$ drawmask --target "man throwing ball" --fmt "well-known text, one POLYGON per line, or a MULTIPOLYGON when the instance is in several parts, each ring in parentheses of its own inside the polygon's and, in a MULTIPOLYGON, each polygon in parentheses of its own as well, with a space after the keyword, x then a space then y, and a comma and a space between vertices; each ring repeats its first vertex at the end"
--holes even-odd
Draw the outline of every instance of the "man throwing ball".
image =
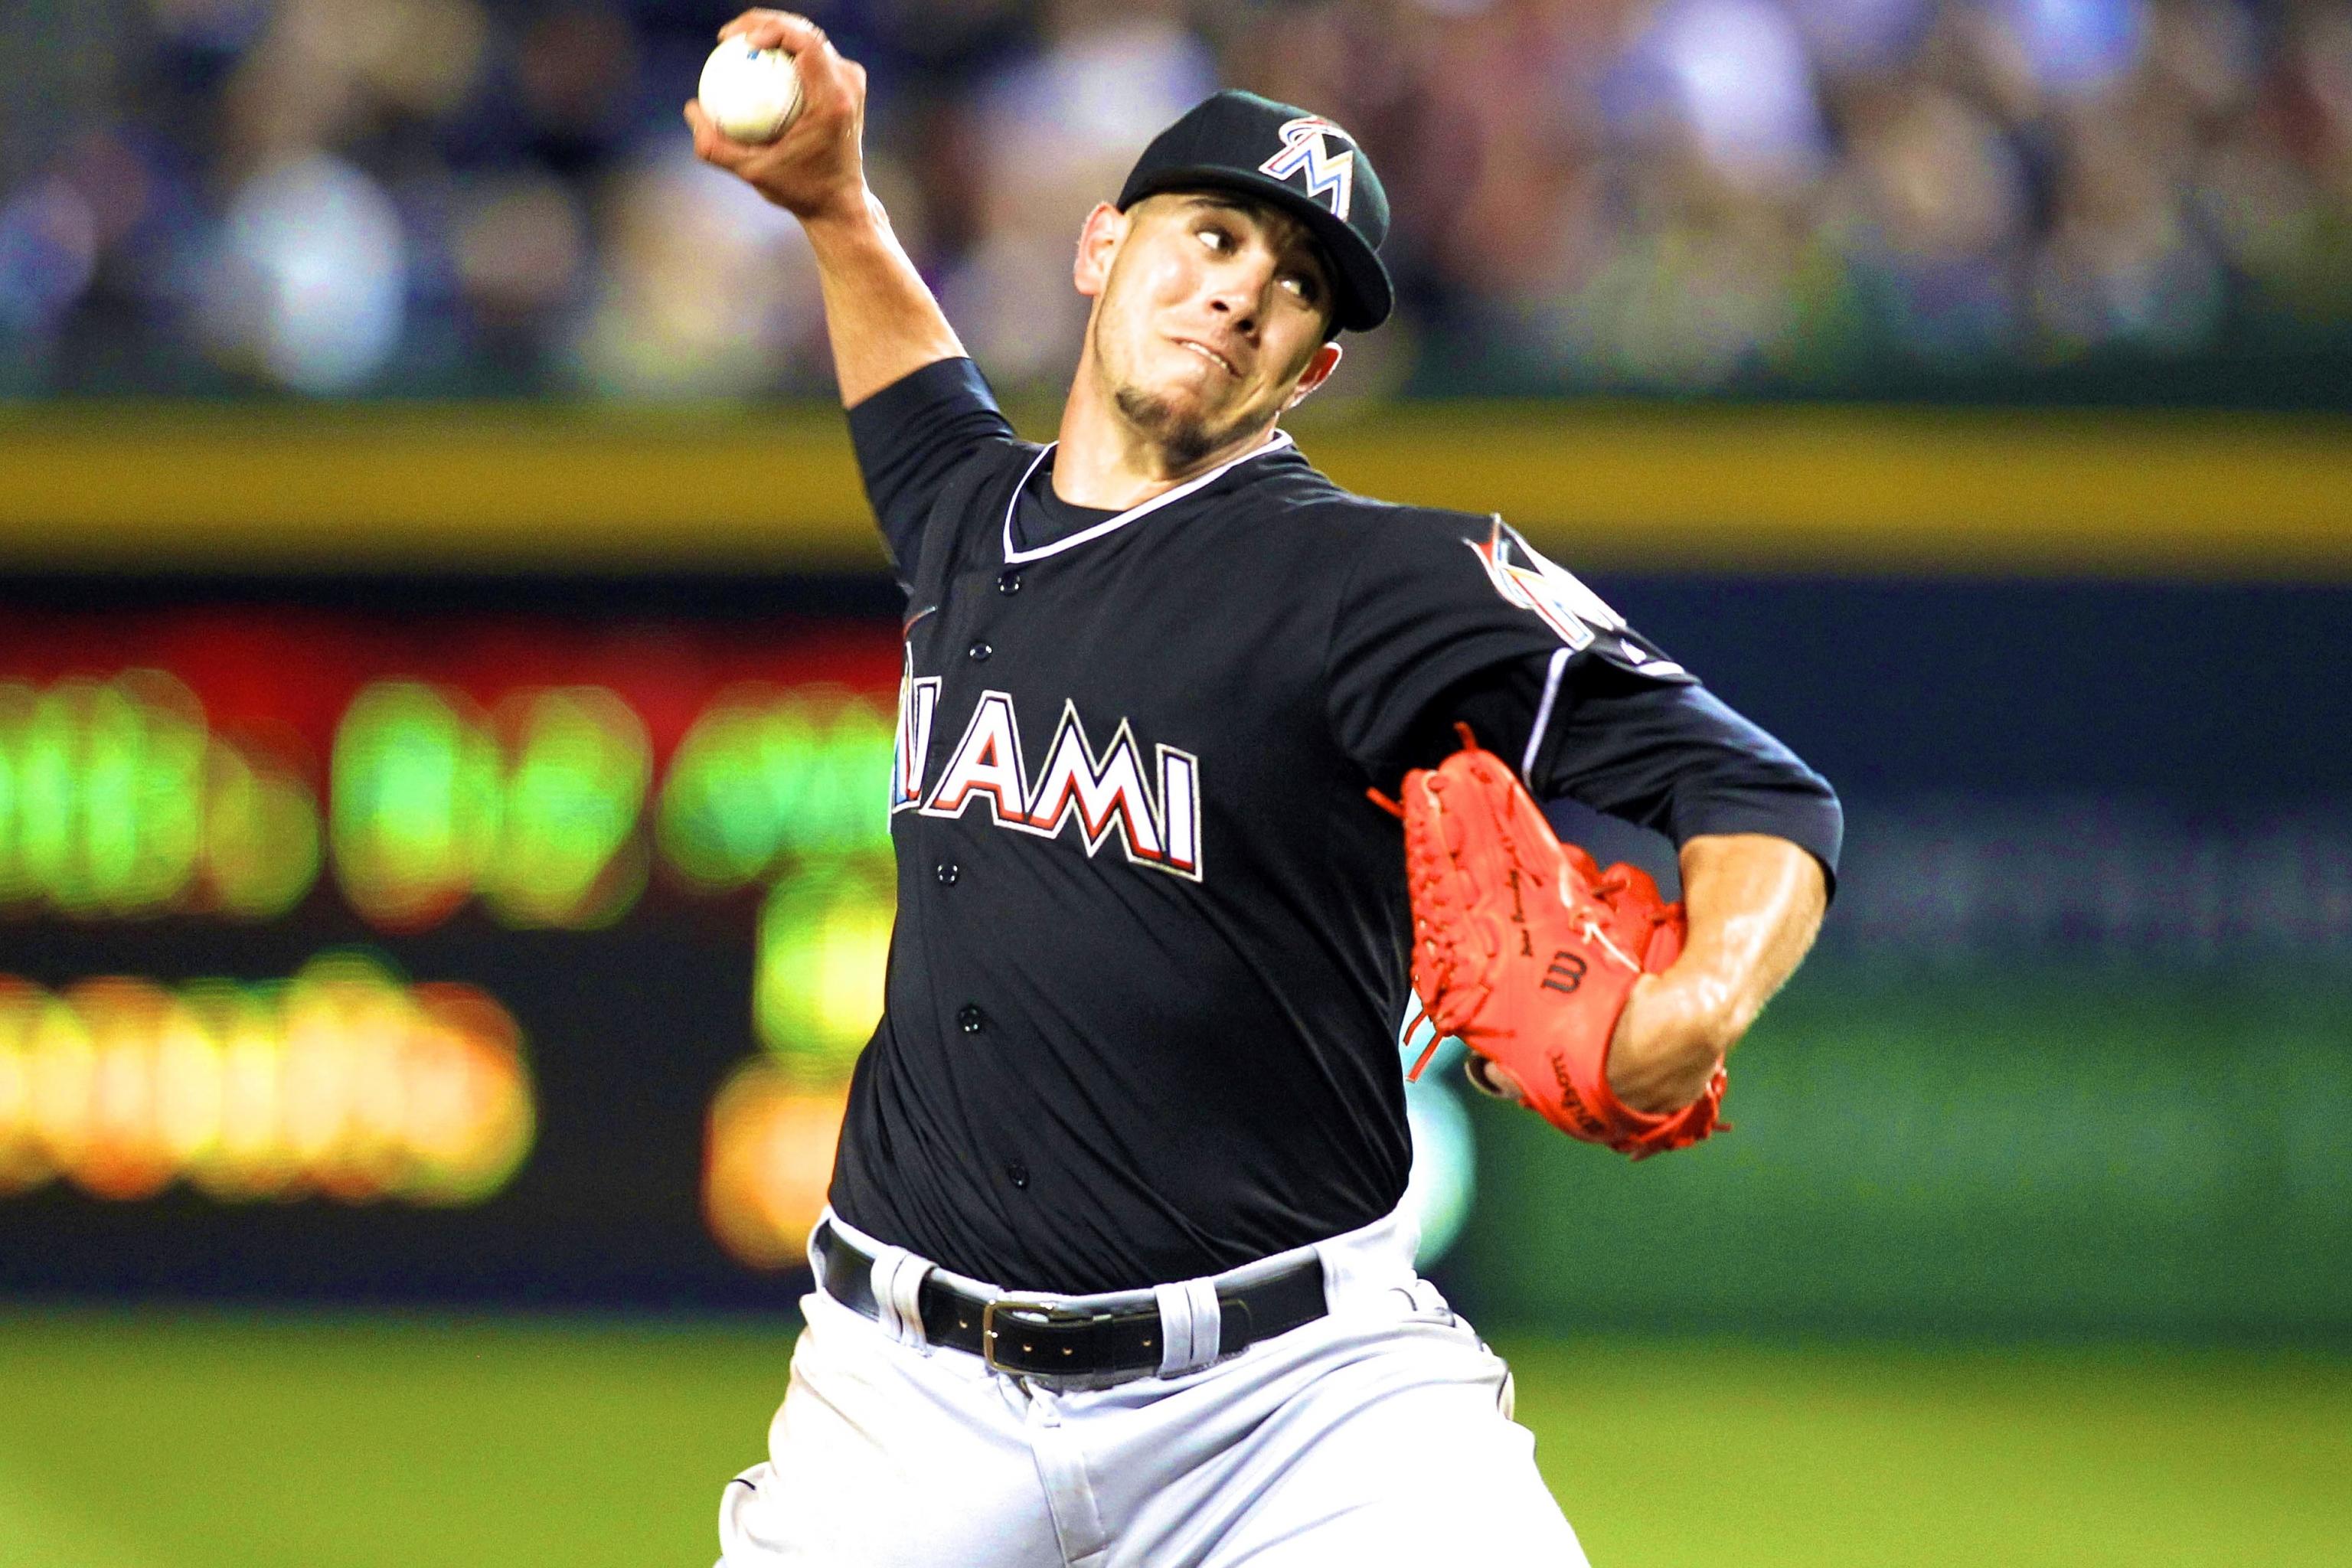
POLYGON ((1396 1029, 1412 996, 1473 1047, 1477 1077, 1580 1137, 1641 1156, 1683 1146, 1712 1129, 1724 1058, 1806 950, 1821 917, 1842 826, 1829 787, 1497 519, 1393 506, 1348 494, 1317 471, 1278 423, 1340 365, 1340 333, 1374 330, 1390 312, 1387 198, 1369 156, 1343 128, 1304 110, 1225 91, 1168 127, 1077 234, 1073 281, 1091 312, 1055 444, 1018 439, 866 188, 858 146, 866 79, 803 17, 754 10, 724 35, 795 56, 803 108, 774 143, 730 142, 689 105, 698 152, 800 217, 817 258, 843 401, 872 504, 908 600, 892 807, 899 897, 884 1016, 856 1071, 826 1215, 809 1246, 817 1279, 765 1462, 728 1486, 719 1521, 725 1568, 1316 1568, 1582 1563, 1510 1410, 1507 1371, 1414 1269, 1396 1029), (1679 843, 1685 906, 1555 841, 1534 802, 1567 797, 1663 830, 1679 843))

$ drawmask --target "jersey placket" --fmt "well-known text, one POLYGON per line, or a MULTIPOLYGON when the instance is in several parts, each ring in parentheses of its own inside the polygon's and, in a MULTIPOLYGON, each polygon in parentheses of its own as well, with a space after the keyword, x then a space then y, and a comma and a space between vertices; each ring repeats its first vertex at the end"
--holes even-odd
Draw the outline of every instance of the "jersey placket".
MULTIPOLYGON (((969 566, 950 578, 937 614, 911 632, 929 645, 909 664, 919 674, 927 666, 939 680, 939 713, 969 716, 964 726, 934 731, 921 767, 918 805, 908 825, 917 868, 927 867, 929 886, 908 879, 934 903, 930 920, 938 923, 930 947, 947 964, 930 989, 940 1037, 977 1050, 1003 1050, 1023 1027, 1018 1010, 990 991, 989 966, 972 959, 957 931, 975 921, 1004 920, 1007 889, 988 885, 983 869, 989 859, 972 836, 997 832, 1002 820, 1020 818, 1025 801, 965 798, 953 816, 929 809, 946 781, 945 773, 992 695, 1003 699, 1008 711, 1020 683, 1012 667, 1018 661, 1018 631, 1010 614, 1026 582, 1023 570, 969 566)), ((1000 1148, 992 1173, 1014 1192, 1027 1192, 1033 1180, 1026 1150, 1000 1148)), ((1015 778, 1026 780, 1025 742, 1014 719, 1008 732, 1015 778)))

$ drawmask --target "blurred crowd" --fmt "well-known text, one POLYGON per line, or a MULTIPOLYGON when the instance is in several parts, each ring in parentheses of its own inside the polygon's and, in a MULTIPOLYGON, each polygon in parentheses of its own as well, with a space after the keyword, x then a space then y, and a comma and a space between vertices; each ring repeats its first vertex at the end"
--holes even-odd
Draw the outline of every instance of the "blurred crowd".
MULTIPOLYGON (((1349 125, 1382 169, 1397 212, 1398 326, 1354 343, 1342 385, 1363 396, 1577 390, 1862 394, 2026 384, 2100 365, 2130 376, 2209 363, 2298 363, 2352 345, 2352 0, 812 0, 807 7, 870 73, 869 176, 969 343, 1003 390, 1043 389, 1066 379, 1082 312, 1067 271, 1077 226, 1156 129, 1220 83, 1306 104, 1349 125)), ((815 279, 793 222, 694 159, 679 116, 729 0, 24 0, 0 14, 0 396, 149 394, 694 398, 823 393, 830 384, 815 279)))

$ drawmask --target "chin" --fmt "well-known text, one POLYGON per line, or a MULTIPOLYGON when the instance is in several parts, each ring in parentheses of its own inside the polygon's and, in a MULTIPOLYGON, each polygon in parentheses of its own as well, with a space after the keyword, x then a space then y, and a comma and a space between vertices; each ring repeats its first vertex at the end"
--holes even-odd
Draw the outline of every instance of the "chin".
POLYGON ((1198 396, 1191 386, 1163 384, 1151 387, 1132 385, 1119 389, 1115 395, 1118 407, 1129 423, 1157 444, 1173 468, 1189 468, 1248 427, 1252 422, 1248 415, 1213 405, 1198 396))

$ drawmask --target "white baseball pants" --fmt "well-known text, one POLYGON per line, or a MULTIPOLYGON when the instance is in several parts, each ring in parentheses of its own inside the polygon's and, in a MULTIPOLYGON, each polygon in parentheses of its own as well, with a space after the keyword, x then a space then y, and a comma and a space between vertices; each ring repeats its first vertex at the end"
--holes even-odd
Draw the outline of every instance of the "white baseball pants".
MULTIPOLYGON (((1508 1369, 1412 1269, 1412 1224, 1395 1216, 1306 1249, 1322 1255, 1329 1315, 1199 1370, 1093 1389, 1062 1390, 989 1369, 978 1356, 924 1343, 911 1310, 877 1323, 815 1291, 802 1301, 807 1323, 793 1354, 788 1392, 770 1430, 770 1458, 729 1483, 720 1505, 721 1568, 1423 1568, 1448 1562, 1586 1568, 1577 1539, 1537 1473, 1531 1434, 1510 1420, 1508 1369)), ((843 1233, 876 1258, 877 1300, 911 1304, 926 1263, 842 1226, 843 1233)), ((1153 1300, 1149 1292, 1071 1300, 1104 1307, 1153 1300)), ((1162 1318, 1185 1311, 1186 1290, 1161 1290, 1162 1318)), ((1190 1323, 1169 1323, 1167 1343, 1190 1337, 1190 1323)))

